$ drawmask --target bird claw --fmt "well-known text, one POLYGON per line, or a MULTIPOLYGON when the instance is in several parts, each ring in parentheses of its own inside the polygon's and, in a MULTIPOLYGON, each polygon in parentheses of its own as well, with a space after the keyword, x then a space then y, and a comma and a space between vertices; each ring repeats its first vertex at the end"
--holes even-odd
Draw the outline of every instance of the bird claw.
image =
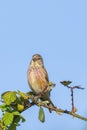
POLYGON ((39 98, 41 98, 43 95, 43 93, 40 93, 34 97, 34 102, 37 102, 39 98))

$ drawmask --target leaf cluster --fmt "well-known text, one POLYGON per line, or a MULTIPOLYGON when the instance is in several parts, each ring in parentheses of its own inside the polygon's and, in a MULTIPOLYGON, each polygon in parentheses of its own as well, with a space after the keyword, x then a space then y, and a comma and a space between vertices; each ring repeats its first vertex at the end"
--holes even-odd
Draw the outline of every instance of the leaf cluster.
MULTIPOLYGON (((74 94, 73 96, 74 89, 85 89, 78 86, 71 86, 72 81, 61 81, 60 83, 65 87, 69 88, 71 91, 72 110, 70 111, 61 109, 56 107, 49 102, 51 101, 45 100, 47 101, 43 101, 41 96, 42 96, 41 94, 37 96, 33 92, 29 92, 25 93, 20 91, 10 91, 4 92, 1 96, 1 102, 0 109, 2 112, 2 117, 0 119, 0 130, 16 130, 17 126, 19 126, 21 122, 25 122, 25 118, 22 116, 22 112, 23 112, 29 108, 35 105, 37 105, 39 107, 39 111, 38 118, 42 123, 45 122, 45 116, 44 109, 42 108, 47 108, 50 112, 54 111, 58 114, 61 115, 63 113, 68 114, 72 116, 82 120, 87 121, 87 118, 84 117, 77 114, 76 115, 76 110, 74 106, 74 94)), ((56 85, 54 83, 50 82, 49 85, 51 88, 51 89, 56 85)))
POLYGON ((1 99, 2 105, 1 103, 0 108, 2 112, 2 117, 0 121, 0 126, 2 130, 16 130, 16 126, 19 126, 20 125, 20 121, 24 122, 25 120, 23 116, 22 117, 21 113, 24 109, 24 105, 25 101, 27 98, 27 97, 26 95, 19 91, 18 92, 14 91, 8 91, 4 93, 1 95, 1 99))

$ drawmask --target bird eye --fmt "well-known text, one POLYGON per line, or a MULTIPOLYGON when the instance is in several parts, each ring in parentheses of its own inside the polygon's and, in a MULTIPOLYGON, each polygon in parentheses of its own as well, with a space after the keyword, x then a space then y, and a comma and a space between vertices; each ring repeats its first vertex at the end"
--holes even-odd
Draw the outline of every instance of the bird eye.
POLYGON ((36 59, 38 60, 42 59, 40 58, 36 59))
POLYGON ((35 58, 31 59, 35 62, 37 59, 35 58))

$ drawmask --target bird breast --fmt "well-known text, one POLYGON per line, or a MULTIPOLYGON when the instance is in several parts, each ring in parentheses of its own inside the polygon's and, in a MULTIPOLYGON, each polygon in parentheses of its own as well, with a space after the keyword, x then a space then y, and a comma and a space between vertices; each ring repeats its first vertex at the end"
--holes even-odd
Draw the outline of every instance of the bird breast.
POLYGON ((28 80, 30 87, 34 92, 38 94, 39 93, 43 91, 48 85, 48 82, 45 77, 45 72, 44 74, 43 68, 37 67, 33 68, 30 68, 29 72, 28 73, 28 80))

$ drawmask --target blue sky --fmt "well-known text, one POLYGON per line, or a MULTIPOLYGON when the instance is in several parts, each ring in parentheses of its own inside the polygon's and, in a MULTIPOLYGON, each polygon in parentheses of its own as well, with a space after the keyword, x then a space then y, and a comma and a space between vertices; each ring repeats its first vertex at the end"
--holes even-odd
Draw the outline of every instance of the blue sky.
MULTIPOLYGON (((84 90, 76 90, 74 94, 75 100, 75 105, 78 110, 77 113, 87 117, 87 104, 85 100, 87 99, 87 1, 85 0, 60 0, 62 1, 56 0, 32 0, 34 1, 29 0, 23 1, 24 0, 14 1, 9 0, 7 1, 0 1, 0 85, 1 91, 0 89, 0 94, 8 90, 20 90, 26 92, 30 90, 27 81, 27 71, 29 63, 33 54, 38 53, 43 56, 45 66, 49 74, 49 79, 57 84, 56 85, 51 94, 51 98, 55 105, 61 108, 71 110, 71 103, 69 90, 60 85, 60 81, 65 80, 69 80, 73 81, 73 85, 80 85, 86 89, 84 90)), ((60 116, 53 112, 51 115, 48 110, 45 109, 46 117, 46 122, 43 124, 39 122, 38 117, 38 107, 33 107, 22 114, 26 118, 26 122, 16 129, 18 130, 31 129, 38 129, 42 130, 47 129, 52 129, 56 130, 60 129, 65 130, 72 129, 77 130, 83 130, 87 123, 83 121, 64 114, 60 116)))

